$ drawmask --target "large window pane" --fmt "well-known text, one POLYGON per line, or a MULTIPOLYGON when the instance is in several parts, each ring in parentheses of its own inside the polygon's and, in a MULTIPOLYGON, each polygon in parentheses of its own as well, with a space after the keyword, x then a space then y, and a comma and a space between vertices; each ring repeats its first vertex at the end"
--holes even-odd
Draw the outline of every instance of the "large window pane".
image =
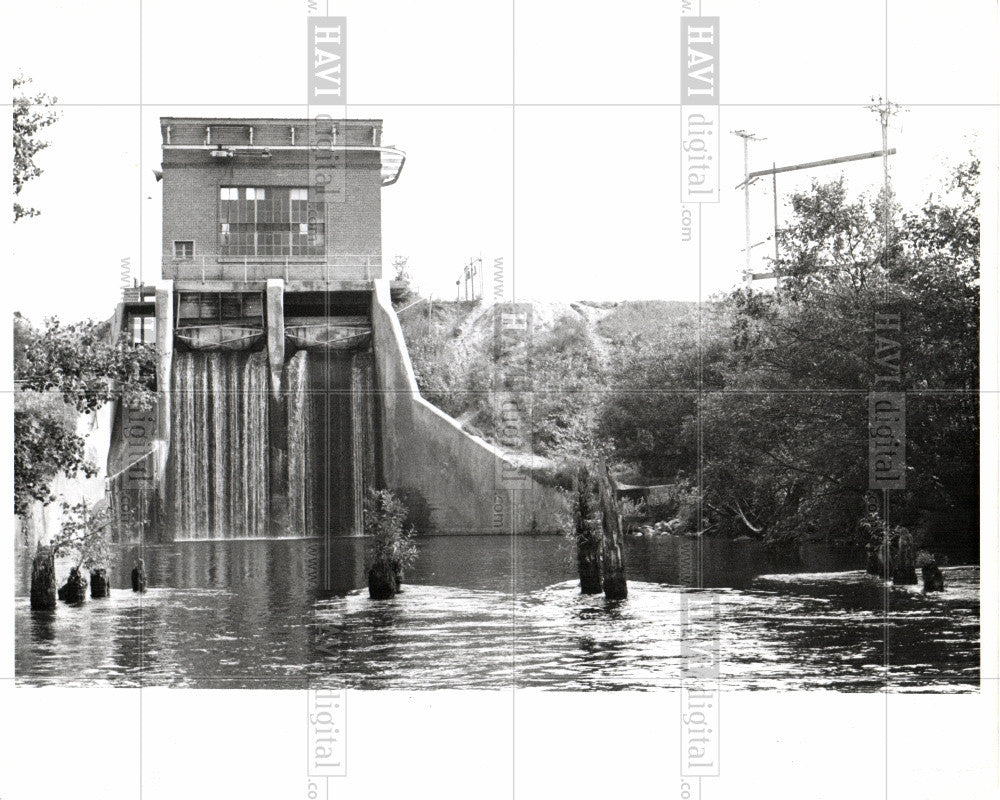
POLYGON ((266 257, 297 256, 319 256, 324 254, 325 208, 321 193, 312 192, 314 199, 310 201, 310 190, 300 187, 220 187, 219 224, 219 237, 220 253, 225 256, 266 257))

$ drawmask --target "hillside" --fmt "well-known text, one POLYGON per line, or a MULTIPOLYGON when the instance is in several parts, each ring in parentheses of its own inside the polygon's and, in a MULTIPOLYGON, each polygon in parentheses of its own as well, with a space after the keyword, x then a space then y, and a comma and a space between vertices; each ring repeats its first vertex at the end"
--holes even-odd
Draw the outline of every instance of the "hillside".
POLYGON ((532 311, 532 332, 528 348, 498 353, 495 330, 498 307, 486 302, 420 302, 401 311, 400 319, 418 383, 425 397, 459 421, 467 431, 496 443, 495 393, 505 388, 497 378, 517 367, 526 368, 534 400, 530 412, 530 440, 520 450, 550 464, 603 450, 596 439, 597 416, 603 398, 614 378, 616 365, 647 338, 660 342, 678 322, 692 319, 696 303, 651 300, 614 302, 586 301, 569 302, 529 301, 532 311))

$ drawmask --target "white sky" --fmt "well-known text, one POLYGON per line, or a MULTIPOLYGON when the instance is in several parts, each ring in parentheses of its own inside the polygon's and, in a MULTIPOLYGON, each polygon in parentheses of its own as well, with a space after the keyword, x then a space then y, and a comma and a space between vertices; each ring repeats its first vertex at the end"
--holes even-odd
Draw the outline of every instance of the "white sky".
MULTIPOLYGON (((722 203, 704 207, 703 265, 699 275, 695 245, 681 245, 678 192, 678 2, 601 3, 519 3, 513 30, 509 3, 338 3, 330 12, 348 16, 348 115, 385 119, 384 141, 406 150, 407 163, 399 183, 383 190, 384 262, 407 253, 416 283, 439 297, 454 297, 456 277, 472 255, 501 256, 514 271, 517 296, 551 299, 695 298, 736 283, 743 263, 742 143, 729 131, 746 128, 768 139, 751 147, 751 170, 880 148, 878 118, 862 107, 874 95, 887 93, 910 110, 895 120, 890 143, 901 151, 892 160, 894 184, 904 203, 918 204, 970 147, 994 148, 996 136, 996 19, 992 2, 963 4, 960 36, 943 34, 956 26, 955 12, 938 3, 890 4, 888 37, 881 3, 705 3, 704 12, 721 15, 722 203)), ((54 145, 37 158, 46 172, 23 192, 21 201, 41 208, 43 215, 12 227, 11 305, 36 318, 55 313, 67 318, 108 316, 118 295, 120 259, 127 256, 148 282, 159 277, 161 201, 152 171, 160 162, 158 117, 166 115, 304 115, 308 56, 304 3, 143 2, 141 68, 138 11, 132 0, 104 0, 86 4, 42 2, 10 8, 8 30, 33 31, 8 43, 11 61, 62 102, 62 120, 47 132, 54 145)), ((752 189, 753 242, 764 240, 772 228, 770 180, 752 189)), ((875 190, 882 179, 879 159, 845 167, 852 189, 875 190)), ((837 167, 779 177, 779 195, 838 174, 837 167)), ((753 251, 758 259, 772 250, 768 244, 753 251)))

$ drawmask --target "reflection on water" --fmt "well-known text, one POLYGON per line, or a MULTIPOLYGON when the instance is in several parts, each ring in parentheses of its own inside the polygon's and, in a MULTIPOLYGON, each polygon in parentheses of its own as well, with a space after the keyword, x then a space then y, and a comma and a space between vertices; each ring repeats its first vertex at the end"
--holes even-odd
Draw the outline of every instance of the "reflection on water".
POLYGON ((311 682, 367 688, 498 688, 512 685, 567 689, 642 689, 676 686, 681 673, 681 607, 685 595, 719 599, 718 630, 703 620, 688 627, 688 636, 719 641, 722 682, 729 688, 815 688, 910 691, 970 691, 979 687, 979 567, 945 568, 946 593, 926 596, 917 587, 891 588, 855 569, 857 556, 821 548, 802 552, 795 564, 773 560, 757 543, 659 537, 628 539, 629 599, 618 603, 579 595, 570 548, 559 537, 423 537, 419 558, 398 598, 375 603, 367 598, 361 541, 334 539, 328 570, 318 540, 199 541, 147 546, 142 551, 152 588, 143 596, 126 589, 138 548, 124 548, 117 559, 112 597, 47 613, 31 612, 27 600, 30 559, 19 553, 16 619, 16 672, 20 684, 92 685, 97 684, 297 688, 311 682))

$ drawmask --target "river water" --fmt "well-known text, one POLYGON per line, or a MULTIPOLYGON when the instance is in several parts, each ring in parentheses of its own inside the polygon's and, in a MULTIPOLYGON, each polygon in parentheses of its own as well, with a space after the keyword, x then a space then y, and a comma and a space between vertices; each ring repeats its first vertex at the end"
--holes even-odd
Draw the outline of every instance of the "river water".
MULTIPOLYGON (((685 668, 682 646, 718 654, 720 684, 727 689, 831 689, 845 691, 977 691, 980 682, 978 566, 945 567, 946 592, 924 596, 919 587, 887 587, 859 569, 858 555, 816 545, 801 550, 797 558, 777 560, 756 543, 653 537, 627 539, 628 599, 618 603, 580 595, 569 545, 557 536, 439 536, 419 539, 420 555, 400 595, 389 601, 370 601, 365 587, 362 546, 358 539, 334 539, 328 570, 321 569, 322 547, 315 539, 192 541, 143 547, 151 589, 142 596, 128 590, 128 574, 140 549, 124 546, 118 554, 112 597, 46 613, 32 612, 27 603, 30 558, 18 552, 15 669, 19 685, 158 685, 231 688, 297 688, 317 684, 374 689, 499 688, 514 686, 579 690, 652 689, 677 686, 685 668)), ((63 581, 69 564, 59 564, 57 571, 63 581)))

